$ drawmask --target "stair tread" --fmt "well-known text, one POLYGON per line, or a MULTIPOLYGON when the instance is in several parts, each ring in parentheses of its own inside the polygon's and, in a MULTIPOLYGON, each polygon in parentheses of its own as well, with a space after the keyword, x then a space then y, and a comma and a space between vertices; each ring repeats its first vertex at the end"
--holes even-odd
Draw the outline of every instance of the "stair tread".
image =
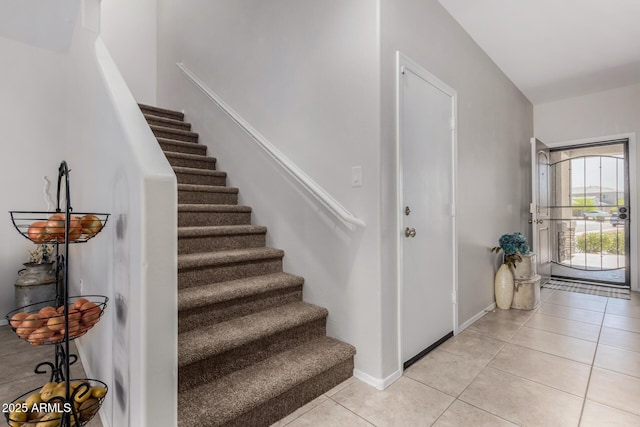
POLYGON ((178 238, 214 236, 221 236, 245 234, 263 234, 267 232, 267 227, 256 225, 226 225, 224 226, 190 226, 178 227, 178 238))
POLYGON ((186 136, 195 138, 199 137, 199 134, 195 132, 167 127, 149 124, 150 128, 153 130, 169 133, 173 134, 186 136))
POLYGON ((198 175, 206 175, 210 176, 227 177, 227 172, 207 169, 192 168, 188 167, 172 166, 175 173, 189 174, 198 175))
POLYGON ((199 328, 179 334, 178 341, 178 353, 179 367, 185 366, 237 348, 265 337, 317 320, 324 318, 328 315, 327 309, 304 302, 300 301, 273 308, 223 322, 199 328))
POLYGON ((235 249, 201 253, 185 254, 178 255, 178 269, 193 268, 208 266, 222 265, 250 261, 278 258, 284 257, 284 250, 266 247, 257 248, 235 249))
POLYGON ((210 185, 192 184, 178 184, 178 191, 208 192, 219 193, 224 193, 237 194, 240 190, 236 187, 231 187, 210 185))
POLYGON ((189 127, 192 125, 189 123, 185 122, 181 120, 172 119, 165 117, 155 115, 148 113, 143 113, 144 117, 148 122, 150 120, 169 124, 184 127, 189 127))
POLYGON ((199 148, 205 150, 206 150, 207 146, 197 143, 199 142, 193 142, 174 139, 170 138, 160 137, 156 137, 159 143, 160 142, 167 144, 191 148, 199 148))
POLYGON ((169 151, 164 151, 165 156, 168 157, 187 159, 202 161, 207 161, 215 163, 216 162, 216 158, 200 154, 192 154, 184 153, 169 151))
POLYGON ((285 289, 291 287, 302 286, 304 282, 304 278, 287 273, 282 272, 246 278, 183 289, 179 290, 178 297, 178 310, 182 311, 206 306, 235 299, 247 297, 281 289, 285 289))
POLYGON ((178 204, 178 212, 251 212, 252 210, 251 206, 237 205, 213 204, 178 204))
POLYGON ((184 113, 177 111, 158 107, 152 106, 145 104, 139 103, 138 105, 141 110, 148 110, 180 117, 180 120, 183 120, 184 116, 184 113))
POLYGON ((354 356, 356 352, 354 347, 330 337, 321 337, 279 354, 222 378, 217 381, 199 386, 179 394, 179 426, 184 427, 192 425, 206 425, 203 420, 213 422, 209 425, 219 425, 229 422, 240 415, 277 397, 296 386, 306 382, 344 361, 354 356))

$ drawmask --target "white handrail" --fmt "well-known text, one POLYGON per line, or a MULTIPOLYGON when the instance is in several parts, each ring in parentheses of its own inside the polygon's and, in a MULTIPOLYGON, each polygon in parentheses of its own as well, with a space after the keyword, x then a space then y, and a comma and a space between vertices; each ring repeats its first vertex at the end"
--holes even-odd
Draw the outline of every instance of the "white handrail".
POLYGON ((241 116, 228 105, 200 79, 182 63, 176 63, 177 66, 193 84, 197 87, 238 125, 263 149, 295 179, 306 189, 323 205, 329 210, 349 228, 354 230, 354 225, 366 227, 366 223, 352 214, 326 191, 307 175, 287 157, 254 128, 241 116))

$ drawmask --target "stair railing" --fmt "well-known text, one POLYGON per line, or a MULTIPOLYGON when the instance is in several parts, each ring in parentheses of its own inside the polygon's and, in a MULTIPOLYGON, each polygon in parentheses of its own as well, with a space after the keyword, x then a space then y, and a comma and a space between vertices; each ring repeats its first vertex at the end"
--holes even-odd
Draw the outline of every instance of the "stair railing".
POLYGON ((182 63, 176 63, 177 67, 182 71, 188 80, 198 88, 214 103, 224 112, 246 133, 250 136, 252 140, 270 156, 317 200, 351 230, 357 226, 365 228, 366 224, 362 219, 358 218, 343 206, 324 189, 305 173, 285 155, 254 128, 239 114, 234 110, 219 96, 211 89, 196 75, 182 63))

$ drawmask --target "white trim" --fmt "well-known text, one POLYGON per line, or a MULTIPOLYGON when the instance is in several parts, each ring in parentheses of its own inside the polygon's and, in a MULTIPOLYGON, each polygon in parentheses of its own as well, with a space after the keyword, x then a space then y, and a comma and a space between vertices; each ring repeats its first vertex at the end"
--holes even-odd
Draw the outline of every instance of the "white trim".
POLYGON ((266 152, 325 207, 347 226, 351 230, 355 229, 355 226, 366 227, 366 223, 361 219, 357 218, 336 200, 324 189, 307 175, 296 165, 253 127, 238 113, 227 104, 195 74, 182 63, 176 63, 177 67, 182 71, 189 81, 197 87, 214 103, 223 111, 266 152))
POLYGON ((639 238, 638 229, 640 217, 638 210, 640 193, 640 188, 638 185, 638 168, 640 165, 639 153, 636 145, 637 136, 635 132, 621 134, 607 135, 560 142, 548 143, 544 143, 550 148, 559 148, 585 144, 603 142, 621 139, 628 139, 629 159, 629 176, 630 212, 631 210, 629 227, 630 241, 630 271, 630 280, 631 290, 636 291, 640 291, 638 263, 639 255, 639 238))
POLYGON ((387 377, 383 379, 376 378, 357 369, 354 369, 353 376, 371 386, 379 390, 384 390, 389 386, 402 377, 402 368, 396 371, 387 377))
POLYGON ((483 310, 478 313, 466 321, 461 325, 458 328, 458 333, 462 332, 463 331, 470 326, 489 312, 493 311, 496 307, 496 303, 494 302, 488 306, 483 310))
MULTIPOLYGON (((459 300, 458 289, 458 233, 456 208, 457 204, 457 92, 452 88, 405 55, 401 51, 396 51, 396 212, 401 212, 403 204, 402 165, 402 129, 401 125, 402 111, 402 76, 406 70, 411 72, 452 98, 452 120, 451 127, 452 157, 452 207, 451 205, 453 236, 452 248, 453 270, 452 299, 453 310, 452 327, 455 336, 459 333, 458 320, 458 304, 459 300)), ((399 372, 403 373, 402 346, 402 303, 403 299, 402 242, 402 234, 398 231, 396 256, 397 268, 397 305, 398 339, 397 344, 399 372)), ((398 213, 396 229, 402 230, 402 216, 398 213)))

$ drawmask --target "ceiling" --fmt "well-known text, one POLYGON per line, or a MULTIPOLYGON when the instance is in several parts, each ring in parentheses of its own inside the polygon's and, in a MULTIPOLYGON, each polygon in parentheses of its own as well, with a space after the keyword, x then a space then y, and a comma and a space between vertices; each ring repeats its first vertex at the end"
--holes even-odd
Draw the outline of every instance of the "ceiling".
POLYGON ((640 83, 640 0, 438 0, 533 104, 537 104, 640 83))

